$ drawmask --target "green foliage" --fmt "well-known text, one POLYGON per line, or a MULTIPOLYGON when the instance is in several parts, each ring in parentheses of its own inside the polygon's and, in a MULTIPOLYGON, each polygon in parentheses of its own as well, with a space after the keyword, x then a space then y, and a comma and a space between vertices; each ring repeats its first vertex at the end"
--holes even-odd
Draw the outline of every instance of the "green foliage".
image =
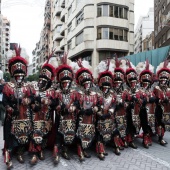
POLYGON ((31 82, 34 81, 38 81, 39 75, 37 74, 32 74, 34 75, 29 75, 26 79, 26 80, 31 82))

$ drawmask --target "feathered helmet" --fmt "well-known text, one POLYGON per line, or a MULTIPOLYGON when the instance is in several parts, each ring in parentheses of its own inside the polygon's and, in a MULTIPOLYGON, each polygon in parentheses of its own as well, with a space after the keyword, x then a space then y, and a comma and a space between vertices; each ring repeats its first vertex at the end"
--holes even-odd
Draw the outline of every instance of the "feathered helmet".
POLYGON ((169 60, 165 60, 164 62, 160 63, 160 64, 157 68, 156 70, 157 76, 159 80, 161 79, 165 79, 163 78, 169 79, 170 75, 170 69, 169 60))
POLYGON ((122 64, 123 66, 123 62, 120 62, 123 60, 118 60, 116 55, 115 62, 115 67, 113 75, 113 81, 120 81, 124 82, 125 78, 124 74, 125 76, 125 72, 121 66, 122 64))
POLYGON ((136 66, 136 70, 139 76, 139 78, 140 82, 144 82, 147 81, 152 82, 153 80, 153 76, 154 68, 151 64, 150 65, 148 60, 147 60, 144 62, 137 63, 139 64, 136 66))
MULTIPOLYGON (((92 67, 88 64, 90 63, 86 63, 86 65, 84 64, 83 63, 81 59, 78 59, 77 63, 80 68, 78 69, 75 75, 76 80, 77 84, 82 85, 83 85, 84 82, 88 80, 93 81, 93 76, 91 70, 90 72, 90 67, 92 67)), ((86 60, 85 62, 87 62, 86 60)))
POLYGON ((55 66, 52 65, 52 63, 50 63, 50 59, 52 58, 53 52, 52 53, 48 58, 48 59, 44 64, 41 69, 39 77, 42 78, 46 79, 47 80, 53 81, 55 77, 55 66))
POLYGON ((126 82, 128 83, 132 80, 137 80, 137 73, 135 69, 135 65, 134 67, 128 59, 125 61, 128 63, 126 63, 128 67, 128 69, 126 69, 126 82))
POLYGON ((108 85, 112 87, 113 83, 113 78, 112 80, 113 77, 111 71, 109 71, 110 59, 107 59, 105 62, 107 66, 106 70, 101 72, 100 71, 98 68, 99 72, 98 81, 98 84, 100 88, 104 86, 108 86, 108 85))
POLYGON ((72 81, 74 77, 74 76, 73 72, 72 67, 67 64, 67 53, 64 53, 64 54, 61 60, 61 65, 56 69, 56 73, 57 81, 59 82, 63 81, 70 80, 72 81))
POLYGON ((21 50, 20 45, 17 49, 16 45, 14 45, 14 49, 15 49, 16 56, 11 58, 9 61, 8 68, 11 75, 11 77, 17 76, 20 75, 26 76, 27 74, 27 62, 25 58, 24 60, 24 58, 20 56, 21 50))

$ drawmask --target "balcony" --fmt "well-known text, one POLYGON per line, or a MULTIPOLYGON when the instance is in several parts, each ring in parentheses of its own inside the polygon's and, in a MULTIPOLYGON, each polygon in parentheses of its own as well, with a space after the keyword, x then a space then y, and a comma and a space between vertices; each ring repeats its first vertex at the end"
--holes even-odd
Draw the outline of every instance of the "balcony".
POLYGON ((60 33, 55 32, 53 37, 53 41, 59 41, 64 37, 60 35, 60 33))
POLYGON ((65 8, 65 0, 61 0, 60 2, 60 6, 63 8, 65 8))
POLYGON ((60 49, 60 46, 56 46, 58 47, 55 47, 55 53, 59 53, 64 51, 60 49))
POLYGON ((120 27, 129 28, 129 22, 128 24, 129 21, 125 19, 116 18, 112 17, 98 17, 96 21, 96 25, 99 26, 103 25, 108 26, 113 26, 120 27))
POLYGON ((65 23, 61 26, 60 33, 63 37, 64 35, 64 33, 66 29, 66 24, 65 23))
POLYGON ((93 41, 87 41, 83 42, 75 47, 74 49, 69 50, 68 58, 71 57, 71 58, 84 51, 93 51, 94 43, 93 41))
POLYGON ((53 29, 54 29, 58 26, 63 24, 60 19, 56 19, 54 25, 53 24, 53 29))
POLYGON ((61 13, 60 16, 61 21, 64 22, 65 22, 65 16, 67 11, 66 8, 64 8, 61 13))
POLYGON ((44 26, 50 26, 51 21, 48 17, 46 20, 45 18, 44 26))
POLYGON ((112 50, 114 46, 114 50, 115 49, 127 51, 129 50, 129 43, 124 41, 111 40, 105 39, 99 39, 101 40, 97 40, 97 49, 100 50, 107 49, 112 50))
POLYGON ((60 16, 60 14, 62 10, 63 9, 59 6, 55 6, 54 15, 56 16, 60 16))
POLYGON ((64 50, 64 46, 67 44, 66 39, 67 38, 63 38, 60 43, 60 48, 64 50))

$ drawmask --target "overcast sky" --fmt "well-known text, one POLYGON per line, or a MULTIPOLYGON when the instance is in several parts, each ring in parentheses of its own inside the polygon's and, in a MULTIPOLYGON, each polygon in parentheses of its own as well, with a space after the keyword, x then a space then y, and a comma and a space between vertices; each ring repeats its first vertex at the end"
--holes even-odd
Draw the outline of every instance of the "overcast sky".
MULTIPOLYGON (((35 48, 35 44, 39 41, 40 35, 41 30, 43 25, 43 15, 45 0, 3 0, 2 3, 2 14, 8 18, 11 22, 11 41, 9 42, 14 42, 18 43, 22 46, 21 47, 25 48, 29 56, 33 55, 31 53, 34 48, 35 48)), ((153 7, 154 0, 135 0, 135 5, 134 9, 135 17, 135 27, 137 23, 140 16, 146 16, 150 7, 153 7)))

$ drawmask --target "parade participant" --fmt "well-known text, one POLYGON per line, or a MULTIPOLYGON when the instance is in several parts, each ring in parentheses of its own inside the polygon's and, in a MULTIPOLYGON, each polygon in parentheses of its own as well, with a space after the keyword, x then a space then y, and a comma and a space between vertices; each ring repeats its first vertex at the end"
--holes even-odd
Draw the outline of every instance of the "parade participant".
POLYGON ((139 115, 140 115, 141 126, 143 131, 142 138, 143 136, 143 145, 145 148, 149 148, 149 147, 152 143, 151 135, 156 133, 155 132, 155 96, 152 90, 151 91, 151 86, 153 82, 153 75, 154 67, 151 65, 150 65, 148 60, 145 61, 147 62, 141 62, 136 66, 136 70, 139 75, 140 86, 141 86, 140 90, 142 94, 142 106, 141 106, 139 115))
POLYGON ((25 145, 28 143, 31 130, 31 114, 29 104, 30 106, 31 96, 30 89, 27 83, 24 82, 24 79, 27 74, 27 62, 24 58, 20 56, 21 48, 19 47, 18 49, 15 45, 15 48, 16 56, 10 59, 9 62, 8 66, 9 72, 12 78, 14 78, 14 82, 7 82, 4 87, 3 92, 3 103, 6 109, 6 115, 4 125, 4 136, 5 146, 4 148, 5 162, 9 170, 12 166, 12 153, 16 147, 17 149, 17 158, 20 163, 24 162, 23 154, 25 145))
POLYGON ((74 77, 72 68, 71 67, 67 62, 67 55, 68 54, 64 53, 61 64, 56 70, 56 76, 57 80, 59 83, 60 89, 56 90, 56 97, 59 101, 59 105, 57 106, 56 133, 56 143, 54 147, 54 151, 53 154, 54 158, 54 162, 56 165, 59 161, 59 154, 58 152, 60 148, 61 150, 61 154, 65 159, 69 160, 70 158, 69 154, 68 153, 68 148, 67 146, 71 144, 75 141, 76 131, 76 123, 77 117, 75 101, 76 99, 76 91, 71 88, 72 86, 72 82, 74 77))
POLYGON ((170 75, 170 68, 168 64, 170 62, 167 60, 163 62, 165 63, 161 63, 157 68, 158 85, 154 87, 154 93, 156 97, 156 107, 155 111, 156 121, 156 128, 158 137, 158 141, 160 144, 161 145, 165 145, 168 143, 163 139, 165 131, 166 130, 170 131, 170 106, 169 102, 170 96, 169 79, 170 75))
POLYGON ((120 138, 117 139, 117 154, 119 150, 120 149, 124 149, 121 147, 128 147, 126 140, 126 132, 127 124, 126 113, 126 109, 125 102, 123 98, 124 90, 125 76, 126 64, 126 60, 120 60, 119 62, 116 56, 115 63, 115 68, 113 74, 113 92, 116 97, 116 105, 115 112, 116 128, 118 132, 117 137, 119 134, 120 138))
POLYGON ((32 129, 31 138, 29 146, 29 151, 32 155, 32 157, 30 161, 30 164, 34 165, 38 162, 38 156, 40 160, 44 160, 45 158, 43 151, 46 145, 47 140, 47 136, 50 131, 52 127, 52 116, 54 108, 56 104, 55 95, 55 89, 51 87, 53 79, 54 81, 55 75, 55 70, 54 63, 50 64, 49 60, 51 59, 52 53, 49 57, 49 58, 45 64, 42 67, 40 71, 39 77, 38 84, 34 84, 34 88, 33 86, 31 90, 34 95, 34 98, 31 104, 32 110, 32 129))
POLYGON ((84 157, 89 158, 90 156, 87 152, 87 150, 92 142, 95 136, 95 122, 96 112, 98 111, 97 104, 97 100, 98 98, 97 93, 91 90, 92 85, 93 81, 93 77, 91 72, 90 69, 91 67, 87 61, 84 61, 78 60, 78 64, 80 68, 77 71, 75 77, 76 75, 76 80, 78 85, 81 87, 82 87, 82 91, 78 91, 77 98, 77 99, 79 103, 79 113, 78 128, 77 132, 78 144, 78 153, 79 159, 80 161, 84 161, 84 157))
POLYGON ((120 154, 119 149, 119 140, 117 134, 114 133, 116 127, 115 122, 114 109, 115 111, 115 97, 112 91, 111 91, 113 84, 113 82, 112 77, 113 79, 112 73, 113 72, 109 71, 110 60, 109 59, 106 61, 101 61, 97 67, 99 71, 98 81, 98 85, 101 91, 102 91, 102 95, 99 98, 99 111, 97 112, 96 138, 97 141, 96 146, 96 151, 98 155, 99 159, 104 160, 106 153, 104 148, 104 144, 108 143, 108 142, 114 143, 116 150, 115 148, 115 152, 118 156, 120 154), (105 66, 106 70, 103 70, 103 68, 104 64, 107 66, 105 66), (112 141, 113 138, 113 142, 112 141))
POLYGON ((125 101, 126 109, 127 126, 126 133, 126 140, 129 146, 135 149, 138 147, 134 144, 134 136, 139 133, 140 127, 140 121, 139 112, 141 104, 140 97, 140 92, 137 87, 138 83, 138 76, 135 69, 136 68, 132 68, 132 65, 128 59, 127 61, 128 69, 126 69, 126 82, 127 86, 123 94, 123 100, 125 101))

